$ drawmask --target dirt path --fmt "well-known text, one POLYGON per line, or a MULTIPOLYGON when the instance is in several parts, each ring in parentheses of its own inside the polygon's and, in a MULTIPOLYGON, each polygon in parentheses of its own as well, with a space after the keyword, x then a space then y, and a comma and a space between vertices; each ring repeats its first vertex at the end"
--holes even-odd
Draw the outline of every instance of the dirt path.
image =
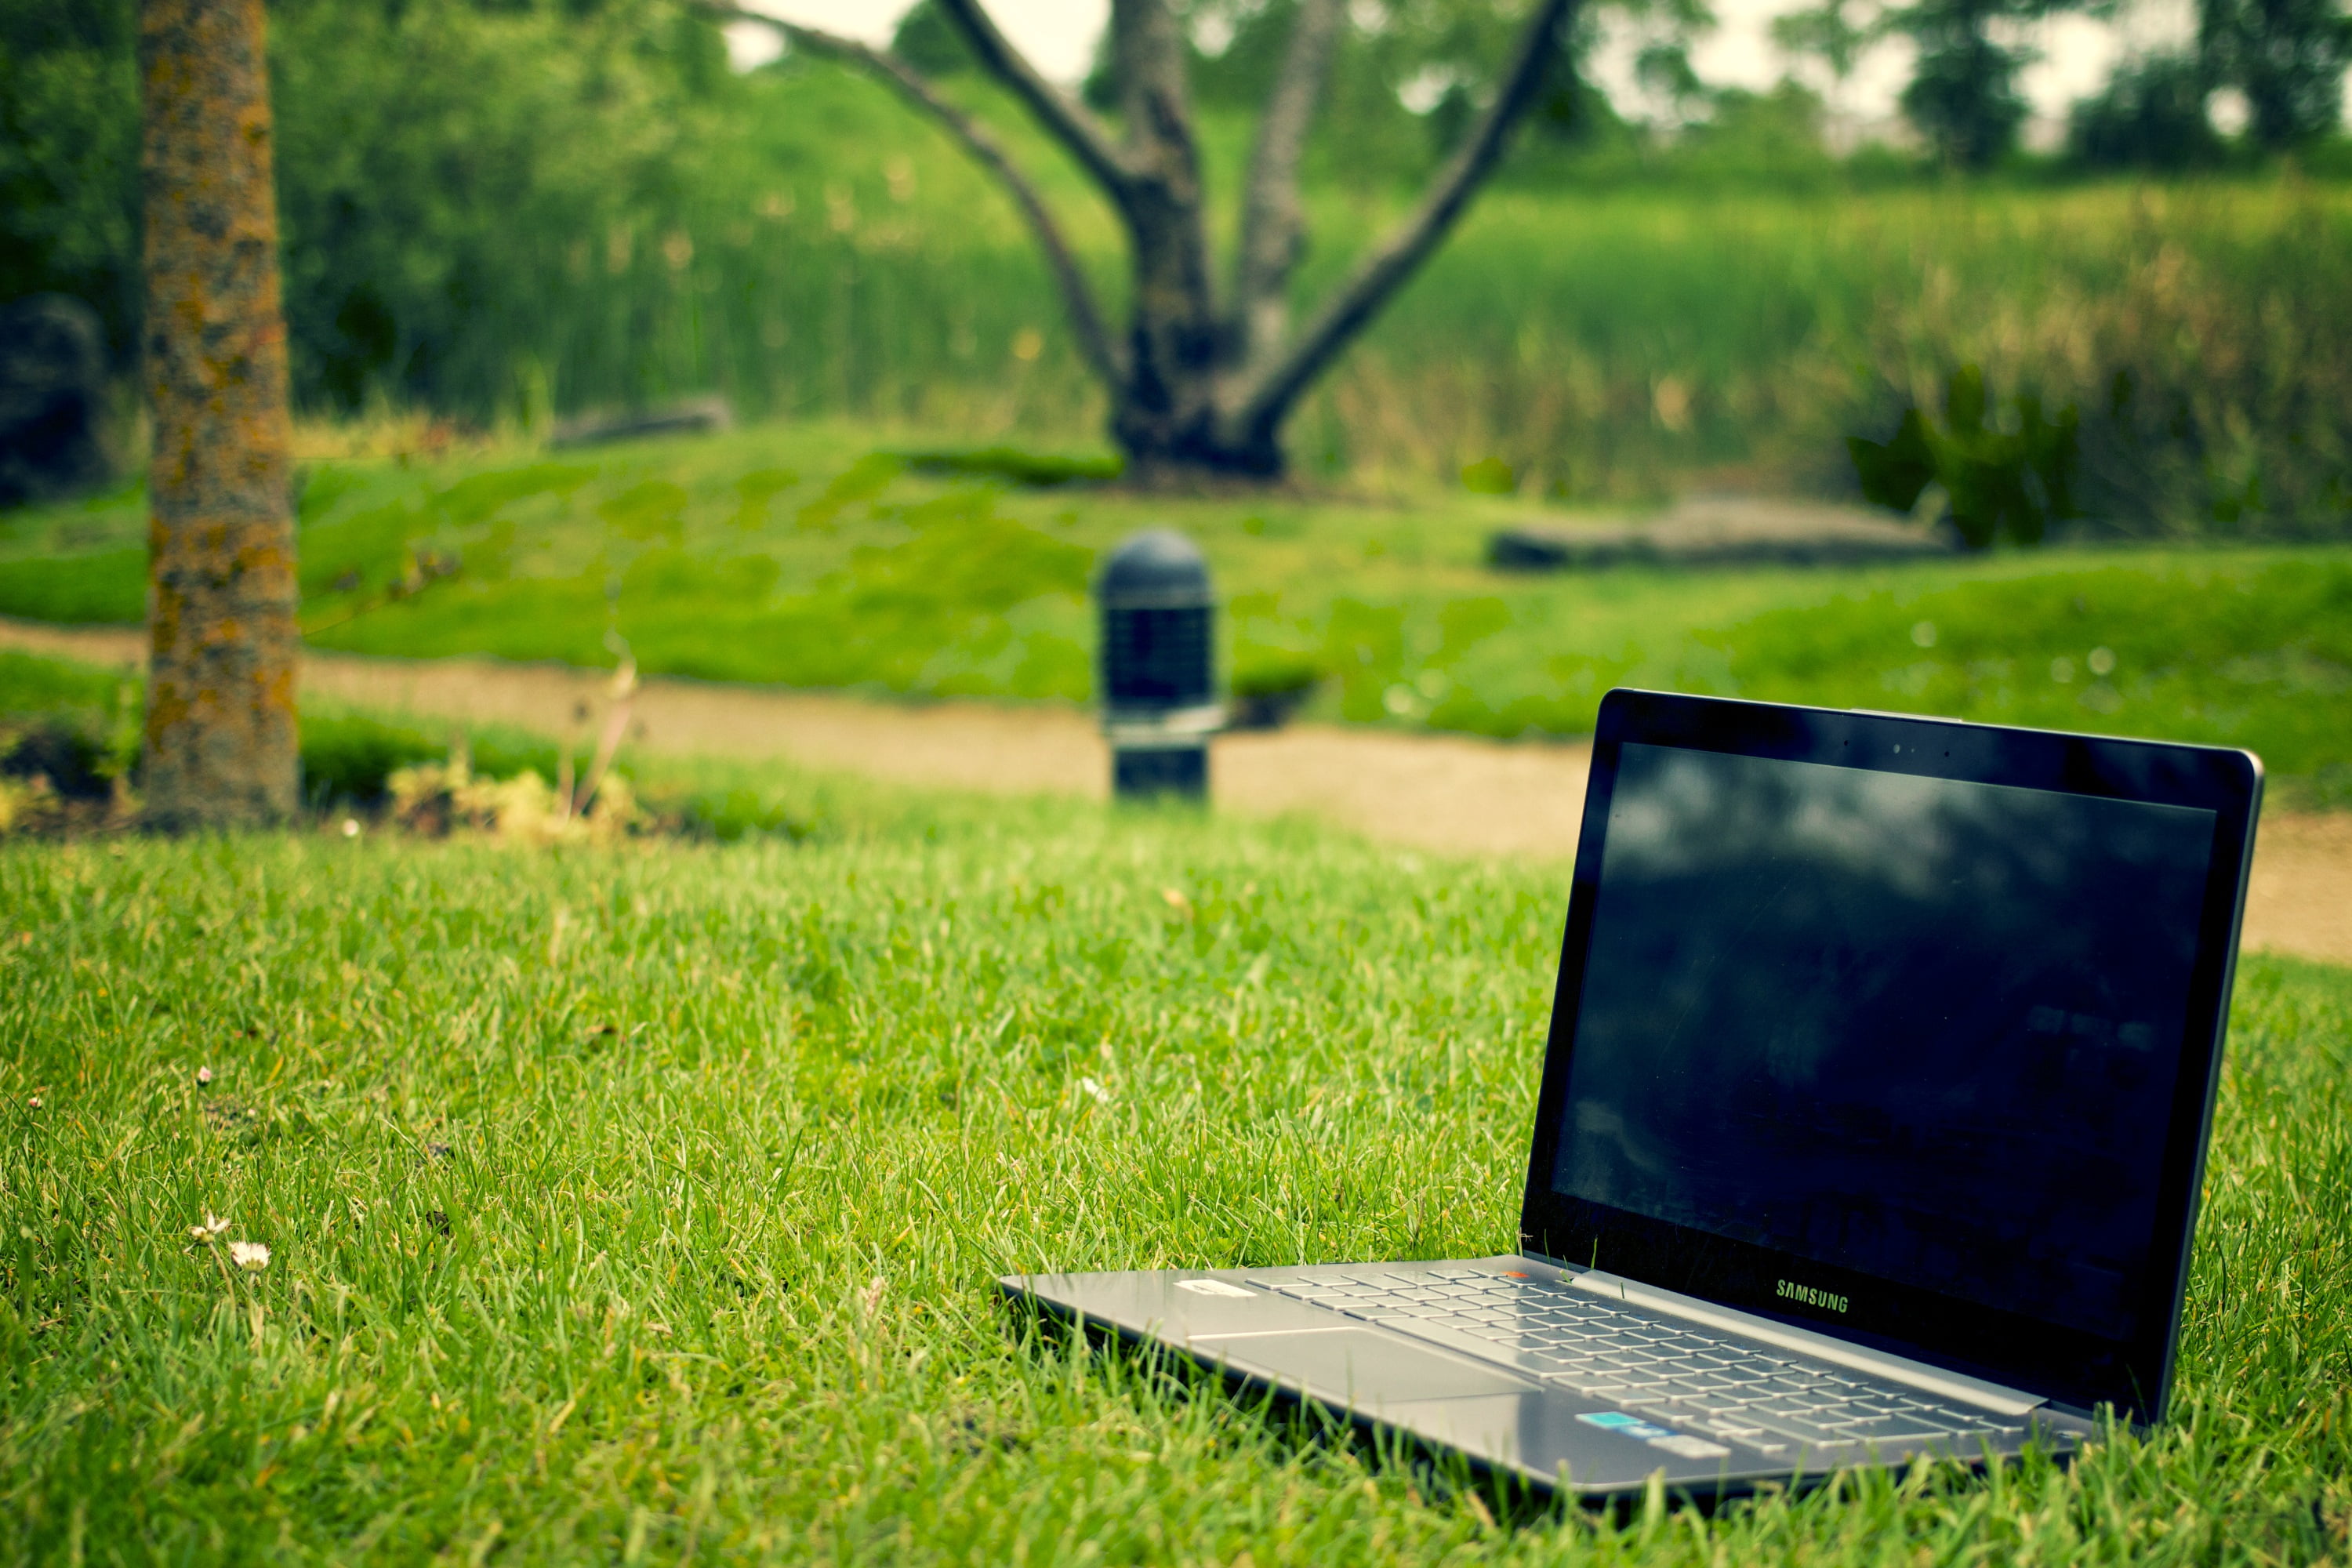
MULTIPOLYGON (((1295 812, 1320 816, 1387 842, 1444 852, 1563 859, 1574 852, 1589 752, 1583 744, 1507 744, 1461 738, 1306 725, 1220 738, 1213 753, 1213 788, 1219 806, 1260 817, 1295 812)), ((1107 794, 1108 761, 1089 717, 1072 710, 965 703, 900 705, 834 695, 660 679, 647 680, 637 700, 637 744, 665 752, 776 758, 900 782, 1011 794, 1049 793, 1099 798, 1107 794)), ((563 667, 465 659, 408 661, 314 653, 304 659, 305 689, 426 720, 509 722, 546 731, 564 726, 578 703, 602 691, 600 677, 563 667)), ((2270 814, 2262 826, 2245 932, 2246 945, 2352 963, 2352 816, 2270 814)), ((66 627, 0 619, 0 646, 124 665, 142 658, 143 636, 128 628, 66 627)))

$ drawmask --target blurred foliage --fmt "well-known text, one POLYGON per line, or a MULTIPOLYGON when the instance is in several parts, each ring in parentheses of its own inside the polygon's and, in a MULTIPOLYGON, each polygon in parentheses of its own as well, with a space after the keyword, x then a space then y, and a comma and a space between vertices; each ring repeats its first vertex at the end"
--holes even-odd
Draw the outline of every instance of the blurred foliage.
POLYGON ((1947 387, 1944 425, 1939 428, 1916 405, 1905 410, 1895 435, 1884 443, 1851 437, 1847 444, 1864 499, 1906 513, 1914 510, 1931 483, 1943 487, 1950 521, 1969 548, 1983 550, 1999 541, 2020 544, 2039 544, 2052 523, 2079 516, 2074 492, 2079 460, 2079 415, 2071 406, 2047 417, 2038 398, 2028 393, 1994 408, 1980 369, 1971 363, 1954 372, 1947 387))
POLYGON ((2002 21, 2021 21, 2042 8, 2036 5, 2006 5, 2003 0, 1919 0, 1891 16, 1891 26, 1919 47, 1919 60, 1903 91, 1903 110, 1937 156, 1961 169, 1988 169, 2013 148, 2029 110, 2017 78, 2033 58, 2027 49, 1994 38, 1991 26, 2002 21))
POLYGON ((914 449, 899 454, 909 470, 929 474, 1003 479, 1025 487, 1050 488, 1071 484, 1102 484, 1117 480, 1125 468, 1119 458, 1039 453, 1004 444, 988 447, 914 449))
POLYGON ((2060 0, 1914 0, 1887 13, 1884 30, 1910 38, 1918 52, 1913 76, 1899 96, 1903 110, 1942 162, 1969 171, 1987 169, 2011 152, 2030 110, 2017 79, 2034 57, 2031 49, 2007 41, 2008 29, 2072 5, 2060 0))
MULTIPOLYGON (((690 6, 669 0, 275 0, 269 17, 285 296, 296 396, 302 405, 355 408, 373 395, 481 411, 488 389, 510 384, 522 348, 562 330, 543 281, 593 236, 612 256, 670 226, 698 175, 699 148, 734 88, 717 29, 690 6)), ((138 111, 134 0, 0 0, 0 297, 56 288, 100 309, 119 357, 131 354, 138 319, 138 111)))
POLYGON ((2071 155, 2085 166, 2098 168, 2141 168, 2174 172, 2220 163, 2227 149, 2213 125, 2206 105, 2213 85, 2206 66, 2191 55, 2174 52, 2150 54, 2119 65, 2104 89, 2074 105, 2069 120, 2068 144, 2071 155))
POLYGON ((687 6, 666 0, 279 0, 271 16, 288 310, 299 400, 352 409, 374 394, 460 406, 517 374, 517 350, 570 326, 550 312, 546 274, 588 262, 582 249, 604 248, 608 262, 637 245, 656 248, 697 177, 697 159, 732 86, 718 32, 687 6))
MULTIPOLYGON (((345 804, 372 806, 384 797, 390 774, 401 768, 440 761, 449 751, 446 736, 436 739, 409 726, 366 714, 331 712, 304 714, 299 730, 304 795, 313 805, 345 804)), ((486 760, 483 770, 494 775, 500 771, 486 760)))
MULTIPOLYGON (((1293 440, 1303 471, 1375 486, 1443 484, 1492 457, 1528 492, 1567 500, 1650 500, 1685 483, 1845 489, 1844 437, 1885 437, 1907 406, 1935 407, 1956 367, 1975 363, 2004 391, 2082 411, 2082 504, 2137 531, 2305 534, 2339 529, 2352 510, 2352 318, 2339 280, 2352 262, 2352 225, 2324 142, 2300 154, 2304 174, 2135 189, 2068 184, 2026 167, 1968 185, 1885 148, 1839 159, 1823 147, 1822 100, 1802 86, 1692 95, 1676 50, 1706 25, 1701 8, 1661 4, 1622 16, 1652 70, 1658 121, 1627 120, 1573 66, 1598 37, 1591 12, 1493 190, 1301 412, 1293 440)), ((680 0, 280 0, 272 9, 286 291, 298 399, 311 413, 380 423, 415 409, 430 450, 446 427, 543 435, 554 416, 722 392, 744 419, 849 416, 899 444, 1065 450, 1099 432, 1102 399, 1063 331, 1059 300, 1015 209, 957 150, 869 79, 805 57, 732 76, 717 33, 680 0)), ((124 367, 135 344, 137 195, 131 0, 0 0, 0 291, 58 287, 100 304, 124 367)), ((1483 0, 1397 0, 1360 14, 1340 50, 1306 169, 1312 245, 1299 270, 1301 298, 1320 295, 1398 216, 1481 100, 1513 15, 1483 0)), ((1234 188, 1291 16, 1290 0, 1193 5, 1203 174, 1213 191, 1234 188)), ((1117 228, 1082 179, 977 73, 949 71, 943 89, 992 125, 1034 177, 1113 309, 1127 287, 1117 228)), ((2079 121, 2082 160, 2157 165, 2193 154, 2192 81, 2148 68, 2079 121)), ((12 571, 3 596, 114 619, 117 574, 78 547, 12 571)), ((1885 19, 1842 9, 1818 42, 1832 52, 1885 19)), ((935 13, 918 8, 901 28, 908 49, 940 46, 935 13)))
POLYGON ((2249 134, 2258 145, 2274 152, 2305 147, 2336 129, 2342 121, 2346 71, 2352 67, 2352 17, 2340 0, 2199 0, 2199 47, 2212 80, 2235 86, 2245 93, 2250 113, 2249 134))
POLYGON ((929 78, 948 77, 972 68, 974 62, 969 45, 934 0, 919 0, 898 21, 890 43, 892 52, 929 78))
POLYGON ((136 683, 92 667, 0 650, 0 777, 43 777, 58 795, 69 799, 103 798, 113 780, 128 775, 139 753, 140 717, 136 683))
MULTIPOLYGON (((2339 0, 2198 0, 2195 48, 2126 57, 2099 90, 2073 107, 2069 154, 2077 166, 2179 169, 2216 161, 2225 147, 2209 115, 2210 94, 2222 86, 2242 90, 2251 114, 2245 142, 2262 153, 2311 152, 2341 125, 2347 68, 2352 68, 2352 16, 2339 0)), ((1771 35, 1783 48, 1817 58, 1840 83, 1855 71, 1864 50, 1891 37, 1906 39, 1916 49, 1912 77, 1900 94, 1902 108, 1940 162, 1979 172, 2012 157, 2028 111, 2019 75, 2042 58, 2026 27, 2060 12, 2078 11, 2111 20, 2122 8, 2116 0, 1818 0, 1773 20, 1771 35)))
POLYGON ((1492 456, 1464 466, 1460 478, 1464 488, 1474 494, 1495 495, 1509 495, 1518 488, 1519 477, 1510 464, 1492 456))
POLYGON ((1875 40, 1872 27, 1857 17, 1853 8, 1858 0, 1821 0, 1818 5, 1785 12, 1772 19, 1769 31, 1776 45, 1791 54, 1819 59, 1836 81, 1843 83, 1853 75, 1863 52, 1875 40))
POLYGON ((83 300, 100 312, 117 356, 131 353, 142 286, 138 272, 138 105, 134 0, 0 0, 0 300, 51 289, 83 300))
MULTIPOLYGON (((1349 12, 1325 79, 1305 165, 1310 179, 1412 180, 1450 146, 1458 124, 1444 101, 1451 91, 1466 92, 1496 67, 1509 43, 1508 21, 1489 6, 1453 0, 1377 0, 1349 12), (1406 108, 1409 99, 1427 113, 1406 108)), ((1204 118, 1244 121, 1265 104, 1282 67, 1297 11, 1297 0, 1179 0, 1185 26, 1191 87, 1204 118)), ((1101 112, 1117 112, 1119 89, 1107 32, 1081 90, 1087 101, 1101 112)))

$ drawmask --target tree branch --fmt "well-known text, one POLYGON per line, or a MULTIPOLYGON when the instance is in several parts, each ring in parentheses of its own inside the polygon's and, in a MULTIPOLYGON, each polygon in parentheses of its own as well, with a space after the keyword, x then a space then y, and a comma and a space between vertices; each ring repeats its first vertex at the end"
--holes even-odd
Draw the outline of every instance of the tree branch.
POLYGON ((936 0, 940 9, 962 31, 984 70, 1016 95, 1051 136, 1062 143, 1107 193, 1121 198, 1129 173, 1126 161, 1102 125, 1079 103, 1047 80, 1006 39, 976 0, 936 0))
POLYGON ((1121 205, 1134 247, 1136 301, 1133 333, 1138 370, 1186 374, 1214 360, 1218 328, 1213 268, 1203 211, 1199 148, 1192 115, 1183 29, 1168 0, 1111 0, 1108 39, 1120 80, 1126 142, 1122 151, 1131 176, 1121 205))
POLYGON ((1235 268, 1230 329, 1238 363, 1246 367, 1280 342, 1286 324, 1288 276, 1304 252, 1304 228, 1297 195, 1298 168, 1344 13, 1344 0, 1300 0, 1285 58, 1260 122, 1248 176, 1235 268))
POLYGON ((1580 0, 1539 0, 1493 101, 1459 150, 1438 174, 1416 210, 1366 258, 1278 361, 1244 383, 1229 418, 1243 440, 1271 436, 1290 405, 1339 352, 1369 321, 1440 243, 1499 160, 1512 128, 1537 98, 1565 23, 1580 0))
POLYGON ((1094 374, 1115 394, 1124 376, 1123 363, 1093 298, 1092 288, 1038 192, 1020 172, 996 140, 974 119, 939 94, 925 79, 893 55, 857 42, 730 5, 710 5, 705 11, 723 21, 754 22, 772 27, 797 47, 855 63, 878 76, 950 133, 974 159, 994 174, 1023 212, 1054 273, 1081 352, 1094 374))

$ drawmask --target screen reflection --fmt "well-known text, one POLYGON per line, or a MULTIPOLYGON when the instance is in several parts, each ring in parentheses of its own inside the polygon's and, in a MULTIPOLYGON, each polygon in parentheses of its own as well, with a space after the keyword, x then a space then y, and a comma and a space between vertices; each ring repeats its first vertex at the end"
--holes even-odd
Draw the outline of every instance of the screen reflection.
POLYGON ((2215 823, 2213 812, 1843 767, 1627 743, 1614 784, 1553 1184, 1567 1194, 2113 1337, 2129 1334, 2152 1239, 2158 1165, 2183 1039, 2190 972, 2215 823))

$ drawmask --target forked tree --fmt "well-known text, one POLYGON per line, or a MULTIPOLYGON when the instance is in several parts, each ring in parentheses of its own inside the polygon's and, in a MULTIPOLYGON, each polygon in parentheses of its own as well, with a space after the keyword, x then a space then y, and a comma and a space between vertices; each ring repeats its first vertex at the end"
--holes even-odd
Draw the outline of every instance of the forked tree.
POLYGON ((993 135, 895 54, 730 5, 724 15, 776 27, 795 46, 862 65, 938 123, 1006 188, 1029 225, 1056 282, 1077 348, 1109 395, 1111 435, 1128 457, 1129 480, 1144 486, 1183 486, 1223 478, 1271 479, 1283 473, 1282 426, 1304 395, 1439 245, 1501 158, 1513 128, 1541 95, 1578 0, 1533 0, 1492 96, 1406 217, 1358 260, 1346 280, 1296 324, 1290 311, 1294 271, 1306 248, 1299 169, 1346 12, 1346 0, 1302 0, 1257 129, 1245 178, 1235 255, 1224 268, 1213 258, 1181 21, 1168 0, 1112 0, 1108 47, 1119 94, 1117 131, 1041 75, 1006 39, 977 0, 936 0, 982 69, 1015 98, 1102 193, 1127 233, 1132 280, 1125 331, 1114 331, 1050 209, 993 135))
POLYGON ((262 0, 142 0, 140 16, 145 294, 143 360, 154 437, 150 474, 150 665, 142 777, 148 821, 170 829, 279 819, 295 809, 298 790, 296 584, 286 338, 281 310, 262 0))

